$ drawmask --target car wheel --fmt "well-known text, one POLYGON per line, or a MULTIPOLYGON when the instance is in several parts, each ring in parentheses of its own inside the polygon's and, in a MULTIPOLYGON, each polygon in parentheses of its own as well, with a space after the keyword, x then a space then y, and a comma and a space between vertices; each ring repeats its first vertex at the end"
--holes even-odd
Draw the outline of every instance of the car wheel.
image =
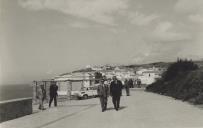
POLYGON ((86 99, 88 98, 88 95, 84 95, 83 98, 86 99))

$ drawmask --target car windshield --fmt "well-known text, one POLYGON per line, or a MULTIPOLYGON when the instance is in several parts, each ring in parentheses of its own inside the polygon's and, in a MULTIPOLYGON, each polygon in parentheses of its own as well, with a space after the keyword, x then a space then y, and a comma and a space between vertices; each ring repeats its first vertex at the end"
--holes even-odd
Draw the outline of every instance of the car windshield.
POLYGON ((97 90, 97 86, 95 86, 90 89, 94 90, 97 90))
POLYGON ((85 91, 90 89, 89 88, 83 87, 82 86, 81 91, 85 91))
POLYGON ((83 87, 82 86, 81 91, 93 90, 97 90, 97 86, 93 86, 95 87, 83 87))

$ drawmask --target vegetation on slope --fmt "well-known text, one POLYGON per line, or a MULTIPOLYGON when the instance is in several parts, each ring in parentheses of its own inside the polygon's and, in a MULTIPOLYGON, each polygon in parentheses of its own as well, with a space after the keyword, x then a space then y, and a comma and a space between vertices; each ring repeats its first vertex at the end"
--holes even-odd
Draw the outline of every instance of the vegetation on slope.
POLYGON ((203 70, 196 65, 192 60, 188 61, 189 60, 184 60, 178 59, 178 61, 170 65, 165 73, 164 72, 162 78, 158 80, 154 83, 150 85, 145 89, 148 91, 149 91, 165 95, 171 96, 177 99, 181 99, 182 100, 187 101, 198 104, 202 104, 203 102, 203 70))

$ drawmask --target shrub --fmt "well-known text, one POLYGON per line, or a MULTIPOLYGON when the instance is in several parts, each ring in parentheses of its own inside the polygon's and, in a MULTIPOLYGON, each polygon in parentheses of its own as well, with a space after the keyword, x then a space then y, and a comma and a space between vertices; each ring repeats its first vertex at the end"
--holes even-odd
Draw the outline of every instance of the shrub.
POLYGON ((203 69, 199 69, 197 65, 194 62, 186 60, 178 59, 178 61, 170 65, 167 70, 163 75, 162 78, 147 87, 146 90, 149 91, 165 95, 171 96, 177 99, 181 99, 185 101, 187 101, 198 104, 203 103, 203 69))
POLYGON ((163 75, 162 78, 166 81, 172 80, 173 79, 178 75, 181 73, 187 73, 185 72, 190 71, 198 69, 198 66, 191 60, 188 61, 187 59, 183 60, 182 59, 178 59, 177 62, 174 63, 169 66, 167 70, 163 75))

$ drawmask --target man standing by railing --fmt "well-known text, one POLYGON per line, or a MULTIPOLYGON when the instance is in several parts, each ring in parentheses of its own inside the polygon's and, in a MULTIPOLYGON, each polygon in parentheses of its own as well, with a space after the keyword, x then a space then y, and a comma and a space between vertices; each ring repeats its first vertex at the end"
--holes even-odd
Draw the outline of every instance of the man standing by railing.
POLYGON ((36 97, 39 101, 39 109, 41 110, 45 110, 43 103, 46 97, 46 92, 44 86, 45 85, 40 85, 37 91, 37 93, 36 97))
POLYGON ((57 87, 56 82, 51 82, 50 89, 50 96, 49 107, 51 107, 51 104, 54 99, 54 105, 56 108, 57 104, 57 100, 58 92, 57 94, 58 89, 58 85, 57 87))

